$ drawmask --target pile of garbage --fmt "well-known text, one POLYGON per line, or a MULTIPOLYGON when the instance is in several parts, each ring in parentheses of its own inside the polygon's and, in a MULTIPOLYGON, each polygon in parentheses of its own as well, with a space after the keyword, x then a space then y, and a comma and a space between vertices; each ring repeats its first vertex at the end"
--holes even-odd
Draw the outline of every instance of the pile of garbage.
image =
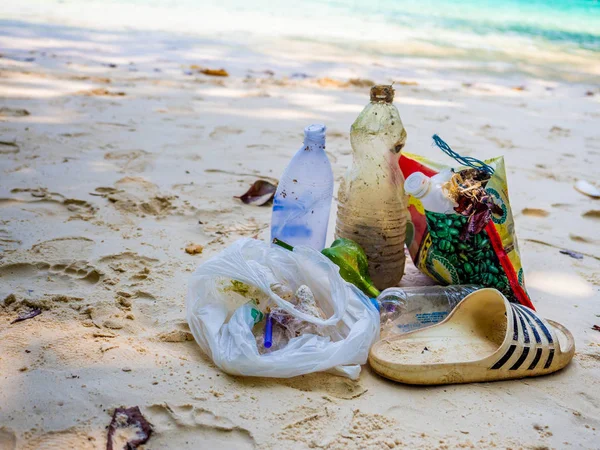
MULTIPOLYGON (((484 161, 459 155, 435 134, 433 138, 436 146, 460 165, 452 168, 404 151, 407 134, 393 101, 394 93, 392 86, 376 86, 371 89, 371 100, 351 126, 350 137, 354 161, 339 188, 335 240, 329 248, 325 248, 334 185, 332 170, 325 149, 326 126, 318 124, 306 127, 304 141, 284 172, 275 190, 255 185, 242 199, 245 203, 261 205, 272 199, 271 243, 251 239, 241 239, 199 267, 191 277, 187 301, 187 318, 196 341, 221 369, 234 375, 289 377, 317 371, 327 371, 356 379, 368 358, 376 372, 395 380, 416 383, 461 382, 535 375, 540 358, 547 358, 543 371, 558 370, 569 354, 553 347, 558 331, 535 327, 540 323, 527 293, 509 200, 503 157, 484 161), (480 355, 483 361, 492 360, 475 378, 448 375, 452 370, 438 365, 439 378, 414 378, 421 366, 403 366, 410 339, 453 320, 483 330, 484 347, 497 348, 491 355, 480 355), (398 288, 405 268, 405 245, 416 267, 440 285, 398 288), (495 356, 509 340, 508 333, 524 333, 524 346, 534 335, 540 347, 534 353, 525 348, 519 356, 514 344, 498 362, 495 356), (486 371, 513 359, 511 371, 492 377, 486 371), (526 361, 532 372, 523 374, 517 370, 526 361), (560 364, 552 360, 555 353, 564 356, 560 364), (484 305, 488 312, 476 310, 484 305)), ((431 344, 418 351, 422 360, 435 345, 434 331, 431 344)), ((455 323, 449 335, 463 339, 455 323)), ((442 354, 453 355, 444 345, 439 343, 442 354)), ((427 366, 431 375, 438 369, 427 366)), ((455 371, 457 363, 448 362, 455 371)))

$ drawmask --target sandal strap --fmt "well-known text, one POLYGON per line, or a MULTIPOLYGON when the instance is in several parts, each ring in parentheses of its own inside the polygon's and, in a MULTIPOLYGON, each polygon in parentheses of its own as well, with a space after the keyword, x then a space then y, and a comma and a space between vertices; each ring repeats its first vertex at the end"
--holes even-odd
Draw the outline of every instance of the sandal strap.
POLYGON ((512 337, 512 341, 509 346, 499 359, 491 366, 489 370, 515 370, 519 369, 534 370, 543 364, 543 369, 549 368, 554 358, 557 338, 553 329, 546 321, 538 316, 534 311, 527 307, 516 303, 507 303, 511 306, 506 310, 507 322, 507 335, 512 337), (510 360, 513 364, 507 364, 510 360), (524 364, 527 360, 528 364, 524 364))

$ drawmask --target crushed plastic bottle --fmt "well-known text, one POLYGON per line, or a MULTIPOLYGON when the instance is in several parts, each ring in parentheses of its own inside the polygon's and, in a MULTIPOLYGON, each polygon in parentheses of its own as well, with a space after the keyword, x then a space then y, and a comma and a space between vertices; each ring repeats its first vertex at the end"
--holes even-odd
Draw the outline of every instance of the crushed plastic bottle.
POLYGON ((281 177, 273 202, 273 208, 271 224, 271 241, 276 238, 281 240, 292 246, 305 245, 319 251, 325 247, 326 237, 333 192, 333 175, 330 162, 325 152, 325 140, 326 126, 317 124, 313 124, 304 129, 304 144, 292 159, 281 177))
POLYGON ((420 172, 413 172, 406 180, 404 186, 405 191, 421 201, 423 208, 427 211, 444 214, 455 214, 454 208, 456 205, 444 192, 443 185, 450 180, 453 174, 451 170, 447 169, 431 177, 429 177, 420 172))
POLYGON ((381 331, 382 335, 403 333, 435 324, 443 320, 461 300, 469 294, 481 288, 481 286, 471 285, 452 285, 445 286, 394 287, 385 290, 376 298, 380 308, 381 331))
POLYGON ((338 194, 338 210, 336 228, 336 237, 350 239, 361 245, 367 256, 370 276, 377 288, 381 290, 398 284, 404 274, 405 258, 404 249, 407 219, 406 198, 404 191, 404 178, 399 167, 400 152, 406 143, 406 133, 397 109, 393 104, 394 91, 391 86, 378 85, 371 88, 371 102, 366 106, 352 125, 350 135, 353 152, 353 164, 340 186, 338 194))

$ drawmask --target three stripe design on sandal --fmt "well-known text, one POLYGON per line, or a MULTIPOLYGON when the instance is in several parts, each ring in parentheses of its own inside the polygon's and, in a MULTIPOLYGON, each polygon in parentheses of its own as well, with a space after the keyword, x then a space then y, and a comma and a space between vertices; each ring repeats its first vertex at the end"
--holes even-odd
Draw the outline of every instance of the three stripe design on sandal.
POLYGON ((512 310, 513 338, 513 342, 505 353, 490 369, 497 370, 503 367, 512 358, 518 347, 522 347, 522 351, 519 357, 508 370, 516 370, 520 368, 527 359, 530 353, 535 351, 535 356, 527 368, 528 371, 537 368, 546 347, 548 352, 543 369, 549 368, 553 360, 555 351, 554 346, 554 340, 550 331, 544 322, 538 318, 532 310, 519 304, 511 303, 512 310), (531 342, 529 328, 532 332, 534 342, 531 342), (546 342, 542 342, 542 334, 545 338, 546 342))

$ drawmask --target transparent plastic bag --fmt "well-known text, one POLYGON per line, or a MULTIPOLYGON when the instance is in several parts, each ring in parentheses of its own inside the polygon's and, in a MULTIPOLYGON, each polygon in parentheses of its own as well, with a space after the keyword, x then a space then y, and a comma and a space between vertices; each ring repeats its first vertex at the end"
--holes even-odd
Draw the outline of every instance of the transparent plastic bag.
POLYGON ((338 267, 322 254, 307 247, 297 247, 292 251, 277 247, 271 247, 264 242, 252 239, 241 239, 197 268, 190 280, 186 304, 188 324, 197 342, 205 353, 225 372, 236 375, 286 378, 313 372, 328 371, 354 379, 358 378, 361 364, 366 363, 370 347, 379 337, 379 313, 367 297, 358 289, 341 278, 338 267), (261 309, 267 301, 272 308, 278 308, 297 318, 320 327, 336 327, 341 338, 335 341, 327 337, 309 333, 293 338, 282 348, 267 354, 260 355, 252 328, 254 324, 253 307, 245 297, 223 287, 228 280, 236 280, 250 286, 259 293, 254 300, 261 309), (294 291, 301 285, 306 285, 313 291, 319 307, 327 318, 323 319, 301 312, 291 303, 278 296, 270 287, 278 283, 286 284, 294 291))

